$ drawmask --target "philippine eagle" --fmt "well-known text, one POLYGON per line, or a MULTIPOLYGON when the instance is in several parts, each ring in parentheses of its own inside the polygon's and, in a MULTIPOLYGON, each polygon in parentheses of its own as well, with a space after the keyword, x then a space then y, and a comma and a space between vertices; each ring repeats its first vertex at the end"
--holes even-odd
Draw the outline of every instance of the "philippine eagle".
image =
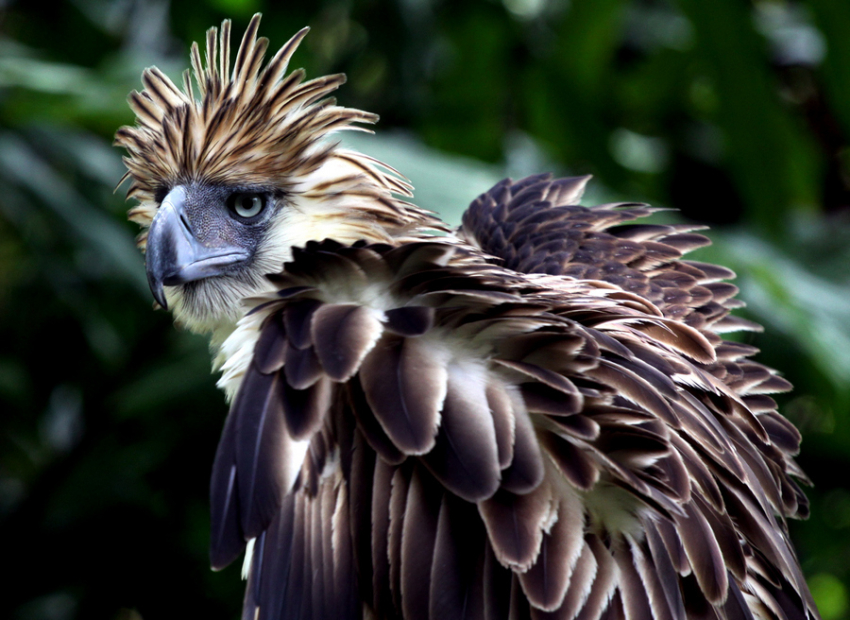
POLYGON ((303 70, 287 73, 287 63, 308 29, 300 31, 264 64, 268 40, 257 37, 260 16, 253 17, 231 66, 230 21, 207 32, 205 60, 195 43, 181 89, 154 67, 142 72, 143 91, 129 95, 137 124, 119 129, 115 143, 125 149, 132 219, 145 229, 139 238, 154 299, 188 329, 210 334, 220 386, 231 403, 213 468, 211 562, 217 570, 246 551, 244 618, 264 618, 681 620, 691 618, 798 620, 818 616, 787 533, 786 518, 807 516, 807 501, 794 479, 806 479, 793 460, 801 438, 767 394, 791 388, 776 372, 752 360, 754 347, 721 339, 721 333, 758 327, 729 313, 742 305, 726 268, 680 258, 709 241, 692 226, 631 223, 654 210, 642 204, 577 205, 589 177, 505 179, 472 203, 456 231, 408 201, 411 185, 385 164, 337 145, 331 134, 378 120, 374 114, 338 106, 328 95, 346 80, 341 74, 305 81, 303 70))

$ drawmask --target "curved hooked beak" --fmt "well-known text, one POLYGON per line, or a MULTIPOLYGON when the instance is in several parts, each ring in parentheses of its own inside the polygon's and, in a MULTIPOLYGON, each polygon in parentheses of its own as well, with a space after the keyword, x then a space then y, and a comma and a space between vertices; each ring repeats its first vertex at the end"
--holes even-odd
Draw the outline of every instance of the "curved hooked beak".
POLYGON ((164 199, 149 229, 146 250, 146 272, 149 286, 154 298, 164 310, 168 308, 163 286, 173 286, 210 277, 223 275, 227 268, 250 257, 243 249, 227 245, 223 247, 206 247, 194 235, 185 212, 186 190, 183 186, 176 186, 164 199))

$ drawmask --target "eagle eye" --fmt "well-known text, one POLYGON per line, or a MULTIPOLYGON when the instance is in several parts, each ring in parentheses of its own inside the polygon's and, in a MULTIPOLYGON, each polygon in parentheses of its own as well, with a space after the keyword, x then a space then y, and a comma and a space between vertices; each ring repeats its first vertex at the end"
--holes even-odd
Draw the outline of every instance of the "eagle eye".
POLYGON ((230 195, 227 200, 227 206, 230 212, 242 219, 250 219, 254 218, 263 212, 267 202, 267 198, 264 194, 249 192, 237 192, 230 195))

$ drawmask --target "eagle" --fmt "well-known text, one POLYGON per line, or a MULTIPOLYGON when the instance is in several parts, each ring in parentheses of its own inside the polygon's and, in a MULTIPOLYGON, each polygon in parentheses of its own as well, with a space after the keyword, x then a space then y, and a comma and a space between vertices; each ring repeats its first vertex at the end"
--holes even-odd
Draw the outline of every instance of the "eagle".
POLYGON ((729 312, 743 305, 725 267, 684 259, 683 254, 709 243, 696 225, 642 223, 655 209, 640 203, 578 205, 589 178, 542 175, 501 182, 473 201, 456 230, 411 202, 412 188, 400 173, 378 160, 342 147, 333 135, 377 122, 376 115, 338 105, 330 94, 346 80, 342 74, 306 80, 303 70, 288 71, 289 60, 308 30, 300 31, 266 62, 268 39, 257 37, 260 14, 252 18, 231 65, 230 21, 208 31, 204 59, 196 42, 180 88, 154 66, 142 72, 143 90, 128 96, 136 124, 118 129, 115 143, 124 149, 131 219, 144 227, 139 237, 153 299, 188 330, 209 335, 215 368, 230 406, 212 469, 210 564, 219 570, 244 554, 245 619, 800 620, 819 617, 788 535, 787 520, 808 515, 804 474, 794 460, 801 437, 768 394, 791 389, 777 372, 753 360, 755 347, 722 338, 724 333, 760 327, 729 312))

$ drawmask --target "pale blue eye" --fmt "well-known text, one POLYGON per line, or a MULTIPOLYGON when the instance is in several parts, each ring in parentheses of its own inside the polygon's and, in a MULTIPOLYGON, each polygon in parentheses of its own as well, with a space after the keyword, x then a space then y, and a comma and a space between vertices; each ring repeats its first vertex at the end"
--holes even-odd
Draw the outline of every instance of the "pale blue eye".
POLYGON ((241 218, 248 219, 255 217, 261 213, 266 205, 266 201, 264 195, 253 193, 235 193, 230 196, 228 200, 228 207, 233 213, 241 218))

